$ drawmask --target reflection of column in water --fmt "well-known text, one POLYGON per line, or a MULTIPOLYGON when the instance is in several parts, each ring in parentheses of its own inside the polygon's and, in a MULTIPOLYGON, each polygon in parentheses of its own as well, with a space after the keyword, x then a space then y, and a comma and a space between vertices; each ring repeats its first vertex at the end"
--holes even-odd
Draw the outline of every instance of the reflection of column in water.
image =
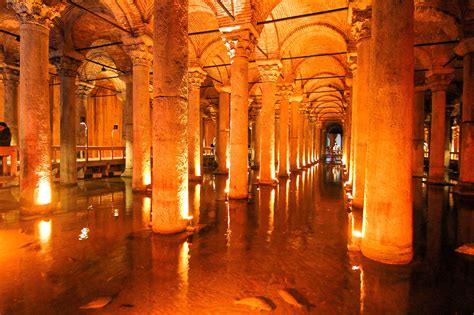
POLYGON ((432 270, 435 270, 439 266, 441 250, 441 238, 442 218, 445 196, 445 188, 441 186, 428 186, 427 197, 427 226, 426 257, 432 270))
POLYGON ((407 314, 409 309, 410 289, 410 267, 404 266, 386 265, 364 259, 363 263, 360 267, 361 272, 360 279, 360 308, 361 314, 407 314))
POLYGON ((61 212, 74 211, 77 209, 77 193, 78 189, 77 186, 60 186, 59 191, 59 196, 61 208, 60 210, 61 212))
POLYGON ((472 201, 466 200, 456 200, 455 205, 457 212, 457 242, 456 246, 461 246, 461 245, 474 242, 474 205, 472 201))
POLYGON ((141 210, 142 217, 142 221, 143 227, 148 227, 151 221, 151 198, 149 197, 145 197, 143 198, 142 211, 141 210))
MULTIPOLYGON (((167 290, 166 298, 170 300, 161 301, 164 303, 178 303, 182 309, 186 309, 186 305, 188 300, 187 295, 188 288, 189 260, 189 249, 185 235, 167 236, 153 235, 152 240, 152 273, 157 289, 163 289, 165 286, 167 290)), ((159 309, 159 305, 155 305, 156 309, 159 309)))
POLYGON ((247 209, 248 205, 246 200, 230 200, 228 204, 229 205, 228 228, 227 232, 228 244, 228 250, 239 249, 245 250, 246 246, 246 237, 248 221, 248 213, 247 209))
POLYGON ((125 211, 127 215, 133 211, 133 193, 131 180, 128 178, 126 179, 121 179, 124 181, 125 185, 125 211))
POLYGON ((423 193, 422 180, 421 178, 413 178, 413 225, 413 237, 414 253, 415 255, 419 254, 421 248, 426 240, 426 236, 424 233, 424 228, 423 228, 425 220, 424 215, 424 210, 425 206, 423 193))
POLYGON ((267 236, 266 240, 271 242, 271 238, 274 228, 274 207, 275 191, 272 187, 262 186, 259 191, 260 193, 260 198, 259 209, 261 214, 260 216, 262 219, 262 224, 259 226, 264 229, 267 236))
POLYGON ((215 192, 216 200, 221 201, 226 200, 227 198, 227 194, 226 190, 227 182, 228 179, 227 176, 220 175, 216 175, 215 178, 215 192))
POLYGON ((289 195, 290 179, 285 179, 280 182, 278 189, 278 206, 275 210, 275 227, 278 232, 283 233, 287 231, 287 226, 289 214, 289 195))
POLYGON ((296 223, 296 212, 298 208, 299 202, 298 198, 299 188, 299 175, 300 177, 299 173, 296 177, 291 177, 290 183, 289 196, 289 207, 290 211, 289 212, 288 225, 289 229, 293 229, 295 227, 296 223))
POLYGON ((200 184, 196 184, 194 188, 193 205, 193 220, 194 224, 198 224, 201 222, 200 217, 200 213, 201 193, 201 186, 200 184))

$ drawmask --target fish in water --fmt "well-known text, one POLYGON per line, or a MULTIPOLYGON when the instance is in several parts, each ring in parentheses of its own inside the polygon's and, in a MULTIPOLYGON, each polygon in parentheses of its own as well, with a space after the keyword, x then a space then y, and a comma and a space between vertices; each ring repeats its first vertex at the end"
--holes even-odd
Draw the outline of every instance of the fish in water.
POLYGON ((80 307, 80 309, 96 309, 104 307, 112 301, 112 297, 110 296, 103 296, 94 299, 88 303, 80 307))
POLYGON ((268 299, 260 297, 249 297, 238 300, 235 301, 234 304, 239 305, 245 305, 251 307, 252 309, 256 309, 268 311, 272 311, 274 307, 270 304, 268 299))
POLYGON ((469 255, 474 255, 474 243, 468 243, 470 244, 465 244, 457 248, 455 251, 461 253, 469 255))
POLYGON ((282 297, 283 300, 289 304, 294 306, 298 308, 303 308, 306 306, 300 302, 292 293, 290 290, 286 289, 280 289, 282 290, 278 290, 278 294, 282 297))

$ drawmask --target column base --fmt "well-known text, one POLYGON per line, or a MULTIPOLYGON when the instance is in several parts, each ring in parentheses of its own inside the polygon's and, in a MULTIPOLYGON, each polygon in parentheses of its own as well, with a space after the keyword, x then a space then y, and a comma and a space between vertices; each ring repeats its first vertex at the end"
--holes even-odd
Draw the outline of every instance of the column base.
POLYGON ((202 181, 202 176, 190 175, 188 177, 188 181, 193 181, 198 182, 202 181))
POLYGON ((473 198, 474 200, 474 183, 466 182, 459 182, 454 188, 454 194, 466 198, 473 198))
POLYGON ((294 174, 301 172, 301 170, 297 168, 292 168, 291 170, 290 168, 290 172, 291 174, 296 173, 294 174))
POLYGON ((363 210, 364 206, 364 200, 362 200, 354 198, 353 200, 352 198, 352 204, 351 202, 352 207, 358 210, 363 210))
POLYGON ((187 220, 181 220, 181 222, 179 222, 174 226, 165 228, 161 227, 154 227, 152 224, 152 229, 153 233, 165 235, 176 234, 180 233, 185 232, 188 225, 189 225, 189 221, 187 220))
POLYGON ((227 198, 229 200, 239 200, 248 199, 249 197, 248 193, 245 195, 231 195, 229 194, 227 198))
POLYGON ((407 245, 406 247, 391 246, 379 244, 366 239, 362 239, 361 250, 362 254, 366 257, 372 260, 386 264, 397 265, 408 264, 412 261, 413 257, 413 249, 411 245, 407 245))
POLYGON ((287 172, 283 172, 285 173, 278 174, 278 177, 284 178, 288 178, 290 174, 287 172))
POLYGON ((126 178, 131 178, 133 174, 133 169, 125 169, 125 170, 121 175, 121 177, 126 178))
POLYGON ((255 164, 251 166, 251 169, 254 170, 259 170, 260 166, 259 164, 255 164))
POLYGON ((447 182, 443 179, 444 180, 438 180, 428 179, 426 182, 426 184, 436 186, 453 186, 453 184, 449 182, 447 182))
POLYGON ((43 217, 44 216, 50 215, 52 211, 51 204, 45 205, 29 205, 25 204, 20 206, 20 216, 21 220, 31 220, 43 217))

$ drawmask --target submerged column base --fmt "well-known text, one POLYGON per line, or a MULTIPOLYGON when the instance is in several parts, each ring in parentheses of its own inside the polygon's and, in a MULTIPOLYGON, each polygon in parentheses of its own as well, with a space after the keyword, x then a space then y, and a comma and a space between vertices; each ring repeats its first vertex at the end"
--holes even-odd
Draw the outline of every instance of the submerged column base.
POLYGON ((413 253, 412 246, 413 245, 409 244, 404 247, 395 246, 389 245, 380 245, 379 242, 363 239, 362 241, 361 248, 362 254, 366 257, 372 260, 387 264, 399 265, 403 264, 407 264, 411 262, 413 258, 413 253))
POLYGON ((468 182, 459 182, 454 188, 454 194, 458 195, 463 197, 472 198, 474 199, 474 183, 468 182))

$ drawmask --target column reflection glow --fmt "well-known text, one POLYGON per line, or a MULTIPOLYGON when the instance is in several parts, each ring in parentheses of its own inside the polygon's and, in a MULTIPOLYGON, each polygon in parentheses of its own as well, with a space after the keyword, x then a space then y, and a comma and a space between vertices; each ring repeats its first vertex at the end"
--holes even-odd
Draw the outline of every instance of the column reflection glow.
POLYGON ((186 300, 188 288, 189 282, 188 283, 189 265, 189 244, 186 240, 181 246, 179 255, 178 268, 178 274, 180 281, 181 291, 182 295, 186 300))

